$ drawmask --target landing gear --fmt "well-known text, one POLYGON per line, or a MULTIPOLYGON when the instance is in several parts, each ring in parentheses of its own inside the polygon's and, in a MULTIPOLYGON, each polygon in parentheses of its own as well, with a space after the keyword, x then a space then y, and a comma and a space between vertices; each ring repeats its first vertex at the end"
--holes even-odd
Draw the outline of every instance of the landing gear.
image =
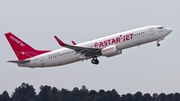
POLYGON ((93 58, 91 61, 92 64, 97 64, 95 65, 99 64, 99 61, 96 56, 94 57, 93 58))
POLYGON ((162 40, 164 40, 164 36, 163 38, 157 40, 157 45, 159 48, 160 44, 159 42, 162 40))
POLYGON ((158 48, 160 45, 160 43, 157 43, 158 48))

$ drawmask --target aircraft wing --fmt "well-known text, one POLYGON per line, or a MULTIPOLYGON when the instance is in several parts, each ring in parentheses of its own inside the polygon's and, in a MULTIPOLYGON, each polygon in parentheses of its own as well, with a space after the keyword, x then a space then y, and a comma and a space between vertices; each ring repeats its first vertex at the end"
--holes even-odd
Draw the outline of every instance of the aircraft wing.
POLYGON ((23 64, 31 61, 29 60, 11 60, 6 62, 9 62, 19 64, 23 64))
POLYGON ((57 41, 59 44, 60 45, 67 48, 74 50, 78 53, 80 53, 85 56, 88 57, 96 55, 101 55, 101 48, 93 48, 83 47, 72 45, 67 44, 63 42, 56 36, 53 37, 57 40, 57 41))

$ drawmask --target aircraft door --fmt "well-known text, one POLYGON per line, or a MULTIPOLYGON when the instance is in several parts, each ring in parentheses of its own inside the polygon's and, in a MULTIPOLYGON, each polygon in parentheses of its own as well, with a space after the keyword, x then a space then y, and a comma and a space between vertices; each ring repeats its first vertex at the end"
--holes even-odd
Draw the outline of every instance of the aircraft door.
POLYGON ((149 34, 150 32, 149 36, 149 40, 152 41, 154 38, 154 28, 152 27, 150 28, 149 29, 149 34))
POLYGON ((42 57, 40 60, 40 65, 43 66, 44 66, 44 61, 45 57, 42 57))
POLYGON ((154 28, 149 28, 150 34, 150 35, 154 35, 154 28))

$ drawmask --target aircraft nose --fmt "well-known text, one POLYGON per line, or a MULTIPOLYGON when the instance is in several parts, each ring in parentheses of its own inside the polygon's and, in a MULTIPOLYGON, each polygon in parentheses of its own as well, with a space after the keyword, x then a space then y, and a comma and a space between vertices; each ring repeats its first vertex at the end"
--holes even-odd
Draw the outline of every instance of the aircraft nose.
POLYGON ((172 31, 172 29, 170 28, 166 28, 166 31, 169 35, 172 31))

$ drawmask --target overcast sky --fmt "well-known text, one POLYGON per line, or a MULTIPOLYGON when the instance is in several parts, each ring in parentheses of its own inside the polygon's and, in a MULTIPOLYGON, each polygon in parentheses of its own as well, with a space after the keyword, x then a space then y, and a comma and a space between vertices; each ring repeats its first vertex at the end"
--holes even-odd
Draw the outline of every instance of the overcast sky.
POLYGON ((24 82, 33 85, 37 92, 39 92, 39 86, 44 85, 54 86, 59 89, 64 88, 71 90, 75 87, 81 88, 84 84, 89 90, 93 89, 99 91, 99 89, 109 90, 116 89, 119 94, 134 93, 140 91, 143 93, 172 93, 179 92, 180 80, 180 67, 179 54, 180 50, 179 46, 180 40, 180 25, 179 21, 180 17, 179 7, 180 1, 176 0, 136 0, 132 2, 132 0, 63 0, 31 0, 27 1, 17 0, 1 0, 0 3, 0 44, 1 48, 0 69, 0 94, 6 89, 11 95, 15 88, 19 86, 24 82), (123 50, 123 54, 111 58, 99 57, 100 65, 92 65, 90 60, 57 67, 39 69, 21 68, 14 64, 5 61, 17 59, 3 33, 10 31, 29 44, 36 49, 57 49, 61 48, 52 36, 56 35, 65 42, 71 44, 71 39, 79 43, 112 34, 132 29, 149 25, 157 25, 157 24, 172 28, 173 32, 167 36, 164 40, 160 42, 161 46, 157 47, 155 42, 143 45, 139 47, 135 47, 123 50))

